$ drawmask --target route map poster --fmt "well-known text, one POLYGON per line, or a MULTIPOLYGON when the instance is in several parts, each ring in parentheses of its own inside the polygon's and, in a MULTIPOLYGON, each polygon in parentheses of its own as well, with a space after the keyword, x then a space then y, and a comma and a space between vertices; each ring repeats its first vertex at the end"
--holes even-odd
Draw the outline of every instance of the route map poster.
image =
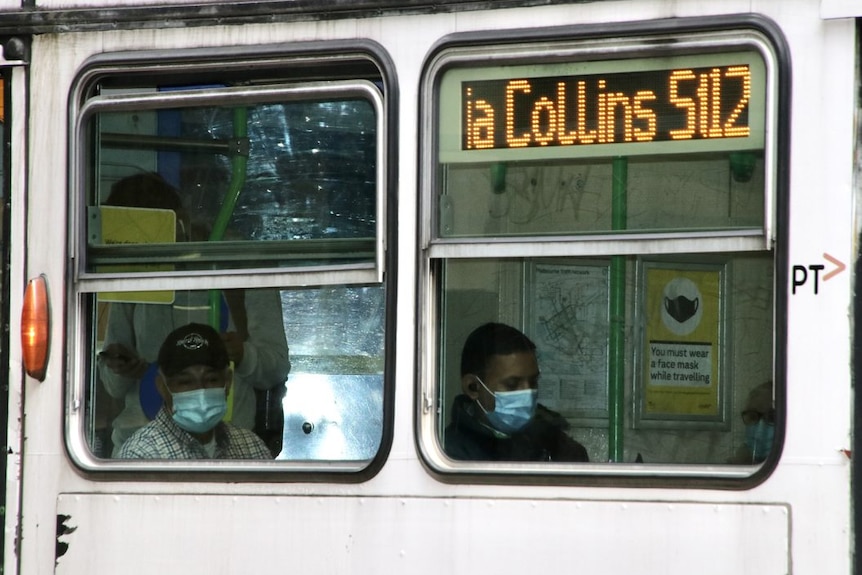
POLYGON ((609 302, 609 267, 605 265, 573 265, 537 262, 528 269, 528 297, 530 302, 529 335, 535 341, 541 376, 539 386, 539 402, 551 409, 570 417, 587 418, 606 418, 608 407, 607 371, 608 367, 609 302))
POLYGON ((722 355, 723 297, 723 266, 645 263, 642 267, 644 341, 641 356, 641 382, 638 397, 640 401, 642 419, 705 421, 724 421, 723 397, 720 380, 722 355))

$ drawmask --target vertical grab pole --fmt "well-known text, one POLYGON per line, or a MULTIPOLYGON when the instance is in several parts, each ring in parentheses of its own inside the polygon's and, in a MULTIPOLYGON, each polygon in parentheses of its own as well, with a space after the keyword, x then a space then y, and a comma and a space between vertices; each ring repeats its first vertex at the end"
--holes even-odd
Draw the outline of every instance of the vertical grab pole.
POLYGON ((245 183, 248 154, 247 146, 245 142, 247 135, 247 108, 234 108, 233 113, 234 147, 231 158, 232 166, 231 182, 227 193, 210 235, 210 241, 217 241, 222 239, 234 210, 238 197, 245 183))
MULTIPOLYGON (((625 327, 626 265, 625 256, 612 256, 610 264, 609 323, 608 388, 609 440, 609 462, 622 462, 623 455, 624 403, 625 327)), ((627 158, 617 157, 612 162, 612 230, 624 230, 627 226, 627 158)))
MULTIPOLYGON (((232 168, 231 179, 229 187, 209 237, 209 241, 222 241, 237 201, 246 179, 248 149, 242 151, 243 143, 247 137, 247 108, 234 108, 233 114, 234 148, 231 158, 232 168)), ((221 295, 219 290, 210 290, 209 297, 209 316, 210 324, 219 331, 221 320, 221 295)))
MULTIPOLYGON (((234 138, 231 158, 232 170, 229 187, 209 237, 209 241, 218 241, 222 240, 234 211, 239 195, 245 183, 248 157, 247 132, 247 108, 242 107, 233 109, 233 126, 234 138)), ((222 331, 222 317, 221 313, 222 301, 221 290, 211 289, 209 293, 209 324, 218 331, 222 331)), ((234 393, 232 386, 227 399, 228 408, 223 421, 231 421, 232 417, 234 393)))

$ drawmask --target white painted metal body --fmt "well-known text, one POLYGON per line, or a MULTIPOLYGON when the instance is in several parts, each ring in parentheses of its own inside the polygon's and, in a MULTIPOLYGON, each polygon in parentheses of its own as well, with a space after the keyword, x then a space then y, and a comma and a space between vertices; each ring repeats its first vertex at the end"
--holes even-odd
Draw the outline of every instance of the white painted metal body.
POLYGON ((786 36, 792 58, 791 148, 790 177, 789 265, 821 262, 825 251, 848 265, 855 257, 854 145, 856 24, 839 2, 760 0, 695 1, 633 0, 537 7, 233 26, 57 33, 34 36, 28 92, 15 94, 29 103, 27 126, 14 125, 16 137, 26 138, 28 158, 13 159, 12 310, 9 437, 12 448, 8 469, 5 574, 260 573, 277 571, 328 574, 407 573, 415 574, 524 573, 539 570, 554 573, 727 574, 850 573, 852 555, 850 461, 843 451, 851 448, 851 274, 849 270, 822 284, 820 292, 789 295, 786 436, 778 468, 758 486, 743 490, 476 484, 440 481, 423 463, 416 446, 415 325, 419 98, 420 73, 427 54, 444 35, 459 32, 753 13, 772 19, 786 36), (398 285, 393 444, 381 472, 364 483, 187 481, 174 476, 142 481, 91 476, 72 465, 64 441, 64 388, 67 378, 64 312, 67 212, 68 92, 76 72, 88 57, 102 52, 356 39, 373 39, 389 53, 397 72, 399 94, 398 285), (51 360, 44 383, 23 376, 17 332, 21 293, 28 277, 46 275, 52 304, 51 360), (67 515, 72 531, 59 537, 69 549, 55 561, 57 515, 67 515), (842 17, 823 20, 823 10, 842 17))

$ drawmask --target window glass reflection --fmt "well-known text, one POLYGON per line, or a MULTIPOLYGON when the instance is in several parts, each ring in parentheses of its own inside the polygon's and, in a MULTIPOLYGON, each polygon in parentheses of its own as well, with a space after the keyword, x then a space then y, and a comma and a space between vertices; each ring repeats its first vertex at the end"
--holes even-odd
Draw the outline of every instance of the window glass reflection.
POLYGON ((277 458, 291 460, 370 460, 376 453, 382 437, 383 396, 384 292, 380 287, 331 287, 308 290, 293 290, 281 292, 286 322, 290 339, 293 367, 284 399, 284 426, 283 449, 277 458))
POLYGON ((300 266, 373 262, 375 258, 377 171, 377 114, 370 101, 348 99, 332 101, 307 101, 257 105, 239 109, 213 108, 166 109, 155 112, 105 112, 94 115, 89 124, 99 147, 96 185, 88 212, 88 271, 115 272, 119 263, 127 271, 147 271, 154 256, 163 261, 182 261, 183 269, 202 269, 262 266, 300 266), (178 214, 175 239, 149 233, 144 214, 104 209, 109 206, 171 209, 178 214), (138 186, 134 192, 116 192, 129 186, 129 178, 148 176, 156 173, 179 199, 166 203, 156 186, 138 186), (142 234, 117 236, 113 230, 131 227, 142 230, 142 234), (243 245, 247 241, 265 242, 251 254, 243 245))

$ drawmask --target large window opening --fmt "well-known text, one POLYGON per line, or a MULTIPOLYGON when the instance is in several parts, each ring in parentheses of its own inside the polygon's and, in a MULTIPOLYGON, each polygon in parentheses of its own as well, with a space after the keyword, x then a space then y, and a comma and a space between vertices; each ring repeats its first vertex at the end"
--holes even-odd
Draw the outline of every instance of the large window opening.
POLYGON ((424 232, 423 313, 434 334, 424 338, 423 378, 435 409, 423 408, 426 451, 436 468, 444 472, 560 473, 559 464, 572 462, 571 473, 655 473, 657 463, 669 474, 703 474, 696 466, 721 466, 712 476, 747 477, 777 452, 775 408, 777 329, 775 200, 776 62, 770 45, 756 32, 705 34, 677 37, 673 49, 629 38, 611 57, 600 42, 569 40, 548 44, 440 49, 427 68, 423 96, 434 117, 427 138, 424 232), (635 465, 596 466, 606 462, 635 465), (494 53, 492 65, 482 57, 494 53))
POLYGON ((74 292, 77 335, 86 343, 79 352, 73 395, 85 399, 74 416, 69 440, 80 461, 89 467, 184 466, 191 460, 242 460, 246 470, 255 461, 274 461, 297 470, 358 471, 367 467, 384 446, 385 346, 387 323, 384 240, 386 232, 386 73, 366 54, 335 58, 315 55, 314 75, 307 76, 310 57, 246 57, 215 70, 173 58, 172 64, 147 71, 102 71, 96 61, 80 85, 75 120, 75 174, 71 195, 78 210, 74 292))

